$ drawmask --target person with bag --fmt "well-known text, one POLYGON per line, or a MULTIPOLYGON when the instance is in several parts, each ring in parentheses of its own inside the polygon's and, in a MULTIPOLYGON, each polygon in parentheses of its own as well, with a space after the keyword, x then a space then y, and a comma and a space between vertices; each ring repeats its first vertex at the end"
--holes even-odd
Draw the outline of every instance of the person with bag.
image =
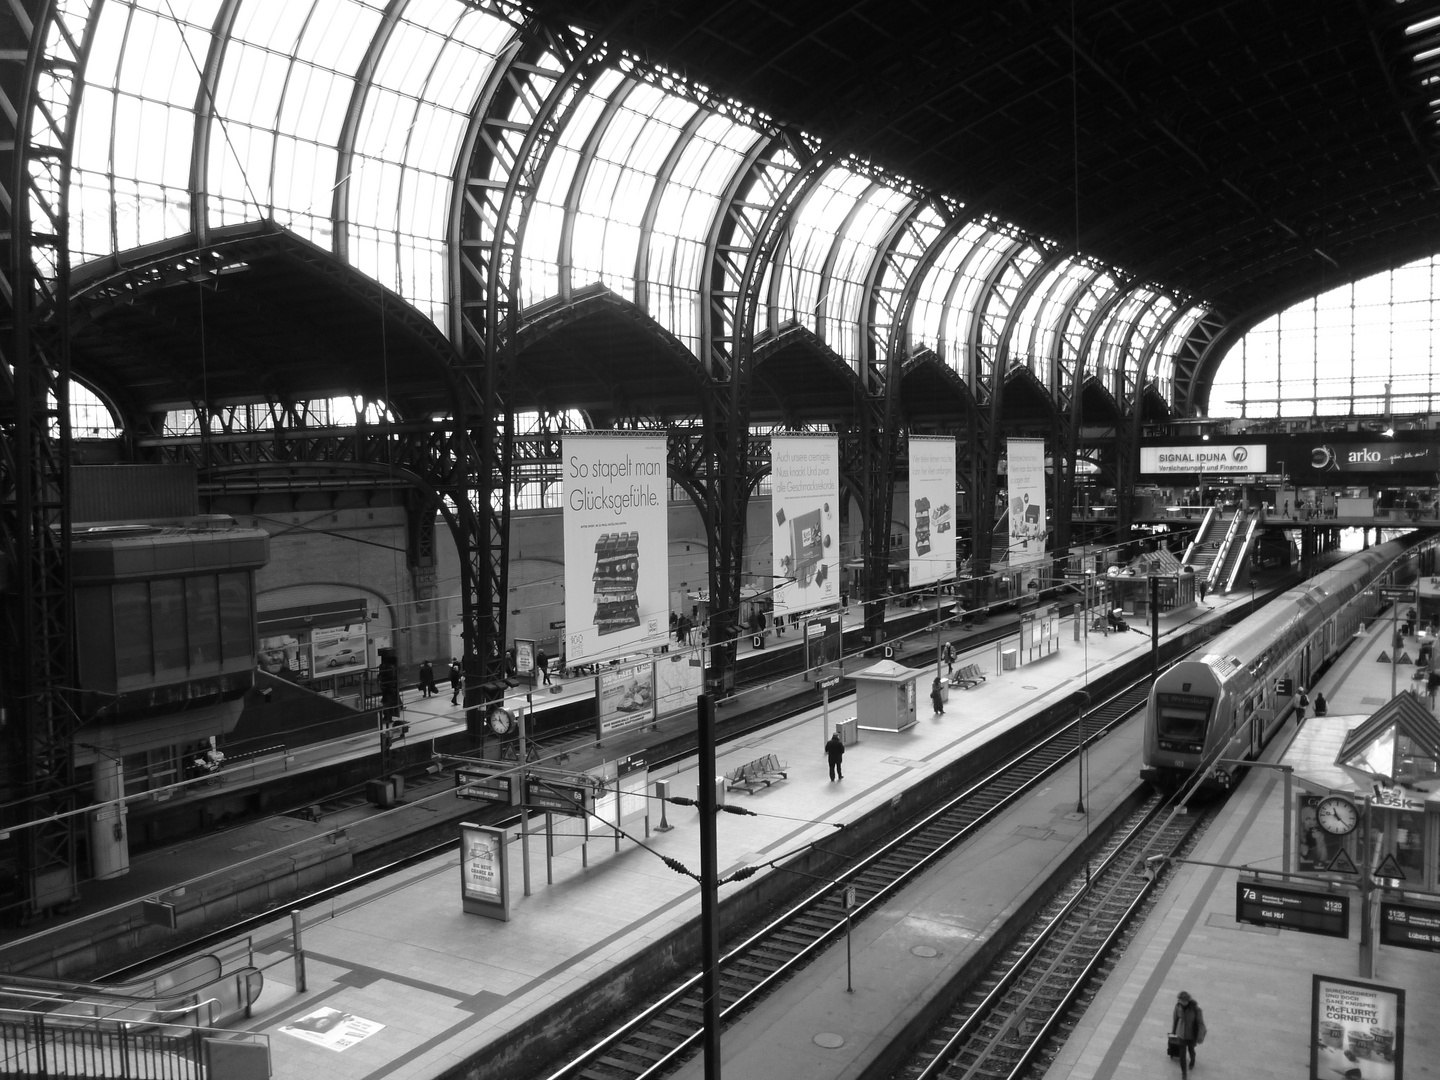
POLYGON ((952 643, 946 642, 943 649, 943 657, 944 661, 947 665, 947 674, 953 674, 953 670, 955 661, 955 652, 952 643))
POLYGON ((420 666, 418 682, 418 689, 423 697, 428 697, 438 693, 438 688, 435 684, 432 663, 428 660, 424 660, 420 666))
POLYGON ((1303 724, 1310 701, 1309 697, 1304 687, 1299 686, 1295 702, 1295 710, 1297 725, 1303 724))
POLYGON ((459 706, 458 698, 463 687, 463 675, 461 666, 458 658, 452 658, 449 667, 449 680, 452 691, 452 706, 459 706))
POLYGON ((937 675, 933 681, 931 691, 931 698, 935 714, 938 715, 944 712, 943 704, 944 700, 942 686, 940 677, 937 675))
POLYGON ((1202 1009, 1188 992, 1181 990, 1173 1011, 1172 1028, 1168 1041, 1170 1055, 1179 1058, 1182 1078, 1188 1076, 1188 1069, 1195 1066, 1195 1047, 1204 1041, 1206 1030, 1202 1009))
POLYGON ((832 782, 838 779, 843 779, 843 769, 842 765, 845 747, 838 730, 825 745, 824 749, 828 761, 830 778, 832 782))

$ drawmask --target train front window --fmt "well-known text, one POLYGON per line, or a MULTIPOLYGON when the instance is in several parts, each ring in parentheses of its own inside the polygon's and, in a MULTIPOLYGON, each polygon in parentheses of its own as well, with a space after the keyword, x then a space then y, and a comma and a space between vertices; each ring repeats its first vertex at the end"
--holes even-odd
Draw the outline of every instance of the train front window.
POLYGON ((1213 699, 1202 695, 1157 693, 1156 698, 1156 734, 1163 749, 1194 750, 1203 746, 1208 722, 1213 706, 1213 699))

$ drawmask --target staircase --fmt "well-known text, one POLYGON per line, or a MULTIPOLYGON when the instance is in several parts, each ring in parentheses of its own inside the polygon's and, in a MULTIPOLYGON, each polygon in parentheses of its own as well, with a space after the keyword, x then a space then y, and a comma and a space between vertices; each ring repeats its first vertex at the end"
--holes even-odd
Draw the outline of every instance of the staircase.
POLYGON ((1181 560, 1182 564, 1190 566, 1195 572, 1198 579, 1208 580, 1212 568, 1229 523, 1223 519, 1217 507, 1209 507, 1194 537, 1186 549, 1181 560))

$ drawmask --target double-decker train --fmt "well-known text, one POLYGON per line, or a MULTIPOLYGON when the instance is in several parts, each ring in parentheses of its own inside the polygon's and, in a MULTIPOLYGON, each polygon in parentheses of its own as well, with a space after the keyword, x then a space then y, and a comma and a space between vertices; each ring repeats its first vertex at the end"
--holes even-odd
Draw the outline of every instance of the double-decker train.
MULTIPOLYGON (((1437 538, 1416 533, 1366 549, 1295 587, 1210 641, 1200 656, 1179 661, 1160 673, 1151 688, 1145 725, 1142 776, 1169 784, 1184 782, 1216 761, 1254 758, 1292 710, 1292 698, 1278 692, 1281 679, 1296 691, 1312 685, 1312 677, 1347 645, 1363 621, 1377 613, 1377 585, 1405 585, 1434 572, 1437 538)), ((1232 769, 1218 764, 1205 781, 1228 788, 1232 769)))

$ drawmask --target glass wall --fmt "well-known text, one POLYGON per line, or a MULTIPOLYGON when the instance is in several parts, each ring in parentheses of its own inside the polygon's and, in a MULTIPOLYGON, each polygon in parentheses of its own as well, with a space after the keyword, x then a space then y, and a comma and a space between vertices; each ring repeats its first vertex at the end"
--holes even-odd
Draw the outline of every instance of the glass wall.
POLYGON ((1387 412, 1432 412, 1440 403, 1440 381, 1435 373, 1438 255, 1318 295, 1258 324, 1231 349, 1219 365, 1210 395, 1209 416, 1254 418, 1380 414, 1387 412))

